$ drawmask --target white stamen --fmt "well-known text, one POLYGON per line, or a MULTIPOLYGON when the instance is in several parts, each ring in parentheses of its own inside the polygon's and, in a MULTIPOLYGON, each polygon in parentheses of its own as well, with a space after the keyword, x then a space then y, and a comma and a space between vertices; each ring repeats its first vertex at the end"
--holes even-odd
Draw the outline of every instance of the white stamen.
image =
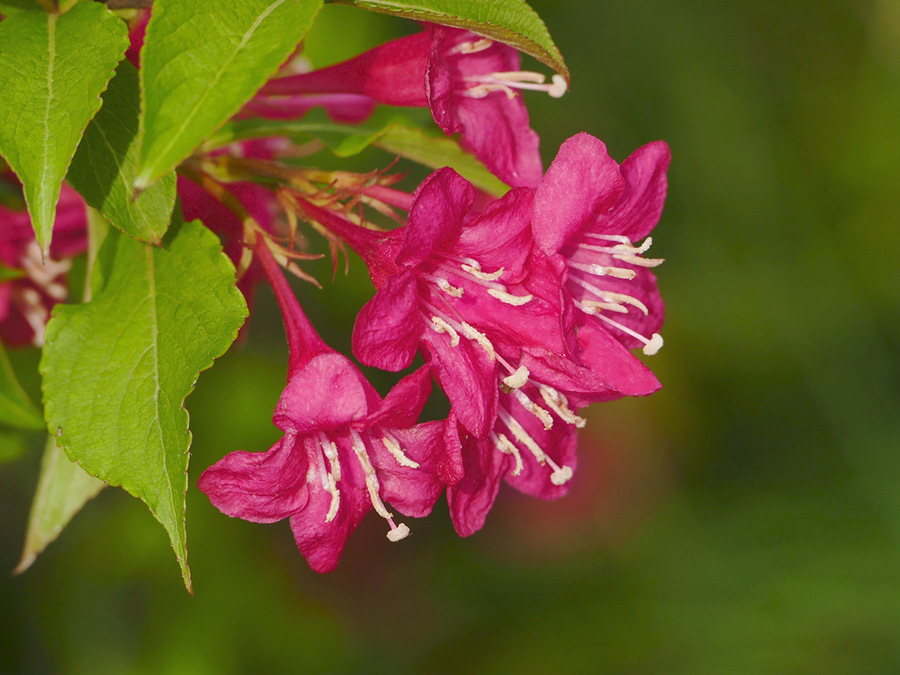
POLYGON ((515 306, 520 306, 528 303, 533 299, 533 295, 529 294, 524 296, 516 296, 504 291, 497 289, 489 288, 487 292, 492 296, 505 303, 515 306))
POLYGON ((495 446, 499 451, 505 454, 510 454, 514 456, 515 466, 512 475, 517 477, 523 469, 523 461, 520 453, 518 449, 503 433, 495 434, 491 433, 491 437, 495 446))
POLYGON ((631 280, 636 276, 636 272, 633 270, 602 265, 597 263, 581 263, 569 260, 568 265, 571 267, 598 276, 609 276, 622 279, 631 280))
POLYGON ((664 261, 664 259, 654 259, 644 258, 628 253, 630 254, 614 254, 612 257, 630 264, 642 267, 652 268, 661 265, 664 261))
POLYGON ((658 333, 653 333, 650 340, 642 349, 643 353, 650 356, 655 355, 662 347, 664 343, 662 336, 658 333))
POLYGON ((503 267, 496 271, 491 273, 483 272, 478 261, 467 257, 461 267, 464 271, 479 279, 487 281, 495 281, 501 277, 504 271, 503 267))
POLYGON ((431 316, 432 326, 432 330, 438 333, 447 333, 450 337, 450 345, 455 348, 459 343, 459 335, 453 327, 443 319, 436 316, 431 316))
POLYGON ((463 294, 463 289, 452 285, 449 282, 446 278, 428 274, 423 274, 423 277, 438 286, 442 291, 455 298, 460 298, 463 294))
POLYGON ((496 355, 493 345, 485 335, 477 330, 469 324, 463 321, 460 325, 463 330, 463 333, 467 338, 472 339, 479 343, 488 353, 491 359, 495 361, 496 355))
POLYGON ((325 456, 329 461, 331 474, 333 474, 336 481, 341 480, 341 468, 336 444, 323 433, 319 431, 318 438, 320 446, 325 456))
POLYGON ((324 522, 329 523, 336 517, 339 507, 340 499, 340 491, 336 486, 336 482, 333 474, 329 473, 327 475, 326 483, 323 487, 331 494, 331 500, 328 513, 324 522))
POLYGON ((515 390, 520 388, 528 381, 529 375, 529 371, 524 365, 520 365, 518 369, 512 374, 501 380, 502 383, 511 390, 515 390))
POLYGON ((410 533, 410 529, 402 522, 397 525, 395 525, 392 519, 387 519, 391 528, 386 535, 387 539, 392 542, 397 542, 406 538, 410 533))
POLYGON ((486 38, 482 38, 474 42, 469 41, 463 42, 448 51, 448 55, 467 54, 477 53, 488 48, 493 44, 492 40, 486 38))
POLYGON ((536 416, 543 426, 545 430, 551 429, 553 425, 553 420, 551 414, 529 399, 525 393, 517 389, 512 392, 516 400, 529 412, 536 416))
POLYGON ((645 355, 651 356, 656 354, 662 347, 664 342, 662 336, 658 333, 653 333, 649 339, 624 325, 601 314, 595 314, 598 318, 615 327, 645 344, 642 350, 645 355))
POLYGON ((628 312, 627 308, 620 304, 616 303, 607 303, 590 300, 584 300, 582 301, 575 301, 576 306, 587 314, 593 315, 602 310, 606 310, 614 312, 627 314, 628 312))
POLYGON ((475 75, 464 77, 464 81, 473 83, 475 85, 466 91, 466 95, 476 98, 481 98, 494 91, 503 91, 510 99, 516 95, 515 89, 521 90, 542 91, 554 98, 559 98, 567 92, 568 88, 565 78, 557 74, 552 77, 550 84, 545 83, 546 78, 544 74, 528 71, 512 71, 510 72, 497 72, 487 75, 475 75))
POLYGON ((552 83, 547 92, 551 98, 561 98, 568 90, 568 85, 564 77, 558 74, 554 74, 551 79, 552 83))
POLYGON ((545 402, 562 420, 579 428, 583 428, 586 424, 586 420, 573 412, 568 406, 568 402, 565 396, 560 392, 554 388, 542 384, 540 387, 540 392, 545 402))
POLYGON ((394 436, 388 432, 384 432, 382 440, 386 448, 400 465, 414 469, 419 468, 420 464, 412 460, 405 454, 400 445, 398 440, 394 436))
POLYGON ((506 410, 500 410, 498 415, 510 430, 515 438, 531 451, 534 456, 540 463, 549 465, 553 471, 551 475, 551 482, 555 485, 561 485, 568 481, 572 477, 573 473, 571 468, 567 466, 560 466, 545 453, 518 422, 506 410))

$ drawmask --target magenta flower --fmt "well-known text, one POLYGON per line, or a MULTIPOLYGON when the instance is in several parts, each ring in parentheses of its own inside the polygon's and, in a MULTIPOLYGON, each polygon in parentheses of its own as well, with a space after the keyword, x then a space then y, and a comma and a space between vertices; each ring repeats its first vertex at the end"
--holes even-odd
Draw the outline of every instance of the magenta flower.
POLYGON ((47 260, 43 260, 29 216, 25 210, 13 210, 0 206, 0 264, 9 270, 8 281, 0 281, 0 337, 6 344, 43 346, 44 330, 53 306, 67 298, 66 274, 71 266, 71 258, 85 251, 87 246, 86 219, 85 205, 78 194, 67 185, 63 184, 57 209, 53 240, 47 260))
POLYGON ((410 530, 404 523, 395 523, 385 501, 405 515, 418 518, 428 514, 445 484, 458 481, 461 474, 460 448, 454 419, 416 424, 416 419, 430 391, 431 375, 426 367, 404 378, 383 400, 350 361, 325 345, 308 322, 263 239, 255 247, 274 289, 284 316, 291 353, 287 385, 274 413, 274 422, 286 435, 265 453, 233 452, 206 470, 199 479, 199 487, 222 513, 254 522, 274 522, 288 517, 298 547, 314 571, 325 572, 335 568, 347 538, 368 511, 374 510, 389 523, 388 539, 395 542, 406 537, 410 530))
POLYGON ((588 325, 601 326, 629 349, 641 347, 645 354, 655 354, 664 342, 658 332, 664 317, 664 308, 652 269, 663 261, 642 257, 653 241, 648 236, 660 218, 667 189, 666 171, 670 161, 669 147, 662 141, 647 144, 632 154, 620 167, 608 154, 604 144, 589 134, 581 133, 567 140, 561 147, 535 194, 533 231, 536 240, 546 255, 562 257, 567 269, 567 289, 588 325))
POLYGON ((542 74, 519 71, 519 53, 514 49, 464 30, 426 24, 426 31, 389 42, 342 63, 316 71, 274 79, 261 90, 257 105, 280 96, 326 93, 360 94, 387 105, 429 107, 436 123, 448 136, 459 132, 462 146, 483 161, 490 170, 510 185, 535 187, 541 179, 542 165, 538 150, 539 138, 530 127, 528 113, 517 89, 542 90, 557 98, 566 91, 566 80, 557 74, 549 85, 542 74))
POLYGON ((389 232, 376 232, 360 228, 326 210, 305 204, 306 214, 346 240, 367 262, 377 293, 360 311, 354 328, 353 349, 358 358, 368 365, 395 371, 409 366, 418 348, 423 350, 462 425, 478 438, 487 436, 495 422, 502 378, 529 376, 548 387, 581 393, 586 399, 650 393, 659 386, 654 376, 620 345, 609 337, 609 355, 589 371, 574 353, 600 343, 576 337, 572 318, 562 314, 561 274, 540 251, 533 249, 530 226, 533 192, 522 187, 491 203, 479 214, 470 213, 474 198, 473 186, 449 168, 433 173, 414 194, 406 227, 389 232))

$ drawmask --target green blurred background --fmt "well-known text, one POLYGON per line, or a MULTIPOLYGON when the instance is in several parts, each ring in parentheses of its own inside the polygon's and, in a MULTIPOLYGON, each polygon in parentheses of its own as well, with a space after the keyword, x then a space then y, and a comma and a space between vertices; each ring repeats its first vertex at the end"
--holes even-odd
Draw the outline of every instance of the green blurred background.
MULTIPOLYGON (((669 199, 651 253, 668 259, 659 272, 668 312, 664 349, 650 361, 665 387, 650 399, 621 401, 591 408, 571 497, 547 504, 505 490, 483 531, 464 541, 454 536, 443 501, 401 546, 386 544, 379 519, 369 518, 351 540, 339 570, 327 576, 313 574, 296 551, 286 522, 264 527, 225 518, 194 488, 199 471, 233 449, 265 450, 279 435, 269 419, 283 383, 286 352, 269 297, 262 297, 247 340, 203 374, 188 403, 194 435, 187 522, 196 597, 186 594, 164 533, 140 502, 108 489, 87 507, 27 573, 15 579, 0 571, 0 673, 171 674, 320 673, 611 673, 619 674, 900 673, 900 272, 900 5, 894 0, 556 2, 533 0, 570 65, 573 89, 560 102, 536 95, 527 99, 548 162, 563 139, 583 129, 605 140, 620 161, 641 144, 662 137, 672 146, 669 199)), ((409 23, 329 4, 308 41, 309 57, 322 66, 415 28, 409 23)), ((34 437, 23 458, 0 468, 0 570, 12 570, 18 559, 43 441, 34 437)), ((352 317, 371 291, 359 264, 324 291, 297 288, 311 315, 334 346, 347 350, 352 317)), ((27 353, 16 360, 23 374, 35 362, 27 353)), ((359 160, 373 167, 385 158, 372 154, 359 160)))

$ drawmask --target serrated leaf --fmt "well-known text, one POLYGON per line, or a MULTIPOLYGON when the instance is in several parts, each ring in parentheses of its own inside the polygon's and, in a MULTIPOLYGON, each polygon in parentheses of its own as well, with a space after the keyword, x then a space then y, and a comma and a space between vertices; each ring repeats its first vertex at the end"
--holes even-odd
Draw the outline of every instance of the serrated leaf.
POLYGON ((143 112, 139 171, 135 186, 144 189, 177 166, 197 145, 241 108, 288 57, 305 34, 322 5, 320 0, 156 0, 142 51, 141 83, 143 112))
POLYGON ((510 45, 542 62, 569 80, 569 72, 561 54, 552 39, 542 19, 524 0, 347 0, 347 3, 368 10, 415 20, 462 28, 510 45))
POLYGON ((128 45, 127 29, 124 23, 100 3, 84 2, 62 15, 25 11, 14 15, 0 23, 0 152, 24 185, 24 194, 38 242, 45 253, 49 247, 61 183, 85 128, 101 105, 100 97, 128 45))
POLYGON ((46 330, 47 343, 41 363, 47 423, 51 431, 58 433, 58 444, 89 473, 124 489, 145 502, 167 531, 189 591, 191 586, 187 557, 184 516, 190 436, 184 403, 200 372, 228 349, 248 312, 243 297, 234 285, 235 273, 216 236, 199 223, 175 223, 165 237, 161 248, 137 241, 111 230, 98 257, 113 256, 107 282, 88 304, 57 306, 46 330))
POLYGON ((89 124, 72 162, 67 180, 84 198, 89 205, 101 212, 112 225, 133 237, 146 241, 158 243, 168 227, 176 197, 176 176, 170 173, 132 200, 132 189, 137 171, 138 140, 140 109, 140 91, 138 71, 129 61, 123 59, 103 96, 103 106, 89 124))
POLYGON ((62 530, 80 509, 106 486, 104 482, 90 475, 69 459, 57 445, 54 438, 50 435, 44 451, 40 475, 31 511, 22 556, 13 574, 20 574, 29 568, 39 554, 58 537, 62 530))
POLYGON ((0 424, 26 429, 44 429, 43 415, 30 399, 17 380, 2 343, 0 343, 0 424))
POLYGON ((319 140, 340 157, 352 156, 373 145, 431 168, 451 167, 479 188, 496 196, 504 194, 510 188, 492 174, 478 159, 461 149, 455 139, 432 135, 391 114, 386 118, 374 118, 362 125, 349 125, 332 122, 322 111, 313 111, 298 122, 258 119, 236 120, 228 123, 209 140, 206 148, 211 149, 240 140, 272 136, 284 136, 299 144, 314 138, 319 140))

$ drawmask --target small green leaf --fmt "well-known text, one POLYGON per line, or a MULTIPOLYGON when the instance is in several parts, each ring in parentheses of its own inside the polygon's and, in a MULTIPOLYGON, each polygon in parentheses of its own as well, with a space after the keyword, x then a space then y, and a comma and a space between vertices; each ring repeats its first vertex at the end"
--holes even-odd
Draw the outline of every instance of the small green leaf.
POLYGON ((227 350, 247 314, 246 304, 235 286, 235 268, 221 250, 219 239, 198 222, 183 224, 176 220, 159 248, 110 231, 98 255, 98 265, 111 256, 107 281, 88 304, 57 306, 47 328, 47 342, 41 364, 47 421, 62 448, 89 473, 142 499, 167 530, 189 591, 191 587, 185 536, 185 498, 189 445, 188 416, 183 404, 201 371, 227 350))
POLYGON ((241 108, 288 57, 305 34, 322 5, 321 0, 156 0, 142 51, 141 84, 143 97, 142 142, 136 187, 144 189, 174 168, 192 152, 197 145, 241 108))
POLYGON ((371 145, 434 169, 450 166, 480 189, 496 196, 503 194, 510 188, 497 178, 475 157, 461 149, 455 140, 441 136, 432 135, 389 112, 387 116, 375 116, 364 125, 346 125, 330 121, 322 111, 312 111, 301 122, 255 119, 231 121, 208 140, 207 149, 213 149, 234 141, 271 136, 285 136, 300 144, 314 138, 319 140, 340 157, 354 156, 371 145))
POLYGON ((50 436, 45 448, 39 480, 31 510, 23 551, 19 562, 13 573, 20 574, 29 568, 39 554, 58 537, 62 530, 80 509, 106 486, 104 482, 90 475, 69 459, 56 443, 54 437, 50 436))
POLYGON ((541 18, 524 0, 347 0, 349 4, 368 10, 407 18, 466 29, 500 42, 506 43, 535 58, 569 79, 569 71, 560 53, 541 18))
POLYGON ((140 88, 137 68, 125 59, 120 64, 103 97, 103 106, 90 123, 75 155, 68 176, 68 181, 84 198, 89 205, 101 212, 112 225, 133 237, 146 241, 158 243, 168 227, 176 197, 176 177, 172 172, 132 200, 132 189, 137 169, 140 88))
POLYGON ((17 380, 2 343, 0 343, 0 423, 18 428, 39 430, 44 428, 43 418, 39 409, 34 405, 17 380))
POLYGON ((23 183, 25 197, 39 244, 45 253, 49 247, 61 183, 86 126, 101 105, 100 97, 128 45, 127 29, 124 23, 100 3, 83 2, 62 15, 26 11, 13 15, 0 24, 0 152, 23 183))
POLYGON ((0 14, 4 15, 8 17, 24 11, 37 11, 46 12, 46 9, 40 4, 39 0, 0 0, 0 14))

